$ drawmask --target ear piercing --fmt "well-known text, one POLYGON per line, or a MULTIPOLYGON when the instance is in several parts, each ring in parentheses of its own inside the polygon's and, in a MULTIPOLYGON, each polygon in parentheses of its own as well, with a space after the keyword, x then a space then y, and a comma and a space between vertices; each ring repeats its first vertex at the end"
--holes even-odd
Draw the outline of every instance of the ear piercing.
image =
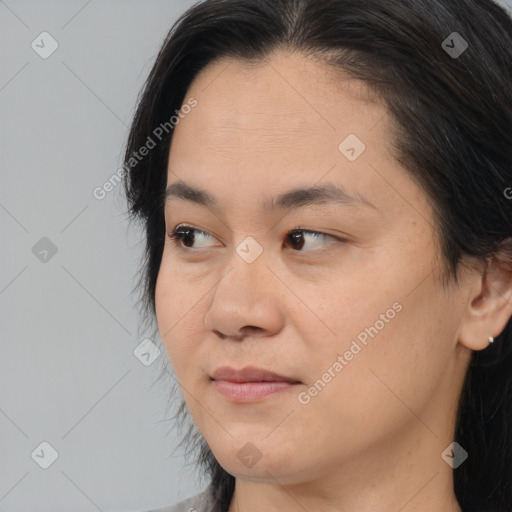
POLYGON ((490 344, 494 342, 494 337, 490 336, 488 337, 488 341, 490 344))

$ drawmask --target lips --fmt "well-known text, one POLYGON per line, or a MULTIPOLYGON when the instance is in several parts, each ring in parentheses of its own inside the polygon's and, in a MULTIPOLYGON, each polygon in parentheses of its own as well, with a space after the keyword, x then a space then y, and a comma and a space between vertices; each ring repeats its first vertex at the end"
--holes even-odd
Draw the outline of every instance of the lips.
POLYGON ((222 366, 215 370, 212 375, 213 380, 239 383, 250 382, 275 382, 300 383, 300 381, 290 377, 285 376, 263 369, 251 366, 247 366, 240 370, 237 370, 228 366, 222 366))
POLYGON ((231 367, 223 366, 214 371, 211 381, 212 386, 227 400, 234 403, 242 403, 261 402, 272 397, 286 396, 286 393, 297 387, 295 386, 302 383, 293 378, 278 374, 264 369, 248 366, 240 370, 237 370, 231 367))

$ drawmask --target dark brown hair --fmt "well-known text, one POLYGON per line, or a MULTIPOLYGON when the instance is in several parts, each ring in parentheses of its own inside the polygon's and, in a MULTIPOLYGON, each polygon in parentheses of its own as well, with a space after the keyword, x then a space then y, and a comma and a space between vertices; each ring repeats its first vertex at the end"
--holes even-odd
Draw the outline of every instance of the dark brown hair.
MULTIPOLYGON (((182 105, 193 79, 206 65, 224 56, 258 63, 276 49, 288 49, 319 58, 365 82, 385 101, 397 127, 394 142, 394 155, 429 197, 434 207, 446 280, 457 282, 457 268, 464 254, 480 258, 498 257, 505 268, 512 271, 512 203, 505 192, 512 184, 512 22, 505 10, 490 0, 207 0, 192 7, 171 27, 142 91, 127 142, 125 157, 125 188, 131 219, 142 220, 147 248, 140 269, 139 286, 145 321, 155 320, 155 286, 161 259, 165 234, 163 203, 172 130, 168 129, 144 158, 134 161, 133 156, 182 105), (449 49, 463 48, 463 40, 469 45, 459 56, 449 49)), ((454 439, 470 453, 467 461, 454 471, 455 493, 465 512, 503 512, 512 510, 512 321, 486 350, 473 353, 460 403, 454 439)), ((183 440, 198 450, 197 461, 210 477, 218 494, 217 511, 227 511, 234 487, 234 478, 221 467, 198 431, 191 424, 183 440)), ((188 412, 182 401, 176 417, 184 424, 188 412)))

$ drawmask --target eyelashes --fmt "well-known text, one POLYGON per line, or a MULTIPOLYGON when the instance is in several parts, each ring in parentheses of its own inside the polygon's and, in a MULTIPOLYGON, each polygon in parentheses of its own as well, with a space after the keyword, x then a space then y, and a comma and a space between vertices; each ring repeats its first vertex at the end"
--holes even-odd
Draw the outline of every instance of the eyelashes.
POLYGON ((200 233, 203 237, 212 237, 205 232, 187 225, 178 225, 172 233, 168 235, 171 240, 176 247, 190 249, 189 247, 183 246, 183 242, 186 241, 194 243, 195 239, 194 233, 200 233))
MULTIPOLYGON (((294 248, 295 252, 306 252, 319 251, 318 247, 313 247, 311 250, 301 251, 307 244, 308 237, 314 241, 317 246, 328 246, 338 242, 344 243, 348 240, 342 238, 315 231, 305 229, 300 227, 296 227, 288 232, 284 240, 294 248), (331 242, 327 244, 322 244, 320 240, 330 240, 331 242), (297 246, 299 250, 296 250, 297 246)), ((193 248, 186 245, 187 244, 193 245, 194 243, 214 238, 206 232, 188 225, 182 224, 176 227, 172 233, 167 235, 175 247, 188 251, 196 251, 203 248, 210 248, 207 243, 198 248, 193 248)), ((314 243, 308 245, 315 245, 314 243)))

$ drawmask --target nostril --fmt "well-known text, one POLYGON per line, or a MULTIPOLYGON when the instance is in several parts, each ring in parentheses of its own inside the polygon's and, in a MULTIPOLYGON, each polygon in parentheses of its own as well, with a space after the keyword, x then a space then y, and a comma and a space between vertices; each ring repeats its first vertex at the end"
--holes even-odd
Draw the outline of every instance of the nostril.
POLYGON ((248 336, 253 336, 258 337, 264 335, 264 329, 254 326, 245 326, 236 334, 225 334, 218 330, 212 331, 221 339, 231 338, 235 340, 239 341, 248 336))

